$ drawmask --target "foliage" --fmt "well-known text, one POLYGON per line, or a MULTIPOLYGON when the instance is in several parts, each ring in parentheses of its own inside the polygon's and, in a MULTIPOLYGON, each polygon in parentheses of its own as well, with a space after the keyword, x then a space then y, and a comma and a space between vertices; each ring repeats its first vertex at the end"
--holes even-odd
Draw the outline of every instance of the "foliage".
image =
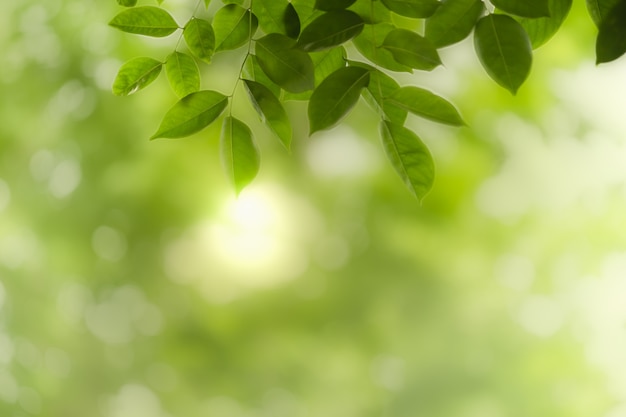
MULTIPOLYGON (((431 188, 434 177, 433 160, 419 137, 404 126, 408 113, 453 126, 463 126, 464 122, 455 107, 445 99, 421 87, 399 85, 387 72, 431 71, 442 64, 438 49, 457 43, 473 33, 476 54, 487 73, 496 83, 515 94, 529 76, 532 64, 532 49, 540 46, 556 33, 571 8, 572 0, 422 0, 397 1, 393 0, 260 0, 222 1, 210 20, 199 15, 200 0, 185 25, 179 26, 171 14, 161 7, 136 5, 136 1, 116 0, 125 8, 111 20, 110 25, 125 32, 154 37, 165 37, 180 29, 187 50, 178 47, 162 62, 146 57, 132 59, 121 67, 113 86, 115 95, 129 95, 144 88, 157 78, 164 65, 171 86, 180 99, 167 114, 154 137, 178 138, 196 133, 215 121, 226 111, 221 134, 225 167, 238 192, 253 180, 259 168, 259 157, 253 134, 244 121, 233 117, 233 97, 238 86, 244 85, 261 119, 288 150, 292 139, 291 127, 284 105, 287 100, 308 100, 309 134, 332 128, 345 117, 362 96, 381 117, 381 137, 390 162, 411 191, 421 200, 431 188), (210 65, 214 54, 245 46, 234 90, 227 95, 213 90, 201 90, 201 72, 195 60, 210 65)), ((599 29, 597 40, 597 63, 612 61, 625 53, 626 0, 587 0, 589 13, 599 29)), ((211 1, 204 0, 203 4, 208 11, 211 1)))

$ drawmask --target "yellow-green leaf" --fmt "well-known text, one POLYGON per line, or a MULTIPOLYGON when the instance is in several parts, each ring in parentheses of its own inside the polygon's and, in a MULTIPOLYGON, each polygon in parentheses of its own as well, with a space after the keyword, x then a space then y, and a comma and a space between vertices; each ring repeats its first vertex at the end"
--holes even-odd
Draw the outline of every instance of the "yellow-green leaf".
POLYGON ((215 36, 213 28, 209 22, 205 20, 196 18, 192 18, 187 24, 184 29, 184 39, 190 51, 198 58, 208 63, 210 62, 215 50, 215 36))
POLYGON ((199 90, 200 86, 200 74, 195 60, 189 55, 176 51, 168 56, 165 67, 169 82, 173 90, 179 97, 183 97, 191 93, 199 90))
POLYGON ((236 4, 227 4, 218 10, 215 14, 212 25, 214 30, 216 47, 216 51, 235 49, 248 42, 257 29, 258 25, 258 18, 248 10, 236 4))
POLYGON ((245 123, 233 117, 227 116, 223 121, 220 139, 220 150, 222 162, 224 169, 234 185, 237 194, 254 179, 259 171, 260 161, 260 157, 259 152, 254 142, 251 130, 245 123))
POLYGON ((439 96, 427 90, 417 87, 410 86, 400 88, 393 92, 385 101, 393 105, 404 109, 414 114, 431 120, 437 122, 457 126, 461 126, 465 124, 457 110, 451 103, 439 96))
POLYGON ((428 40, 414 32, 406 29, 393 29, 386 36, 382 46, 392 54, 395 60, 399 63, 417 69, 430 71, 442 63, 436 49, 428 40))
POLYGON ((258 113, 262 120, 278 137, 286 149, 290 149, 292 137, 292 129, 286 112, 277 97, 264 85, 254 81, 248 80, 244 80, 245 85, 250 97, 253 106, 258 113))
POLYGON ((124 96, 132 94, 146 87, 156 79, 160 73, 162 68, 162 62, 156 60, 148 57, 138 57, 126 62, 119 70, 112 87, 113 94, 119 96, 124 96))
POLYGON ((256 42, 255 51, 258 63, 265 74, 275 83, 289 92, 297 93, 312 89, 315 85, 314 70, 314 65, 309 55, 301 50, 295 49, 296 41, 284 35, 274 33, 265 36, 256 42))
POLYGON ((109 25, 125 32, 154 37, 162 37, 167 36, 176 31, 179 27, 173 17, 166 11, 158 7, 152 6, 144 6, 140 7, 136 7, 125 10, 116 15, 109 23, 109 25))

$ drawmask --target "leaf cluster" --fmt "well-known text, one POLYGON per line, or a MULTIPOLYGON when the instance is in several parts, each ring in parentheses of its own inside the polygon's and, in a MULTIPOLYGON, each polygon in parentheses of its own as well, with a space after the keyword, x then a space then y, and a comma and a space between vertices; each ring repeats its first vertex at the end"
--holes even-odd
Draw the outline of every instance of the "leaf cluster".
MULTIPOLYGON (((153 138, 179 138, 194 134, 222 117, 220 149, 225 170, 238 192, 253 180, 260 166, 260 157, 253 133, 246 123, 232 115, 233 91, 228 94, 212 89, 202 89, 201 65, 210 65, 215 55, 227 50, 243 49, 236 87, 243 86, 261 120, 287 150, 291 146, 293 130, 284 105, 287 100, 308 100, 309 134, 330 129, 342 120, 362 97, 380 117, 380 136, 389 161, 412 193, 420 200, 429 192, 434 179, 434 164, 428 150, 416 133, 404 126, 409 114, 452 126, 465 125, 456 108, 444 98, 422 87, 399 85, 392 74, 397 72, 430 71, 442 64, 438 49, 455 44, 473 34, 476 53, 487 74, 498 84, 515 94, 527 78, 531 69, 533 51, 556 33, 569 12, 572 0, 363 0, 224 0, 209 14, 210 0, 199 0, 194 12, 182 27, 162 6, 137 6, 137 0, 116 0, 125 8, 110 21, 110 25, 125 32, 153 37, 166 37, 180 30, 180 37, 175 50, 162 61, 147 57, 134 58, 122 65, 113 84, 113 94, 128 95, 147 87, 158 77, 164 67, 171 87, 179 99, 165 115, 153 138)), ((608 62, 626 53, 626 0, 587 0, 589 12, 599 29, 597 41, 597 62, 608 62)))

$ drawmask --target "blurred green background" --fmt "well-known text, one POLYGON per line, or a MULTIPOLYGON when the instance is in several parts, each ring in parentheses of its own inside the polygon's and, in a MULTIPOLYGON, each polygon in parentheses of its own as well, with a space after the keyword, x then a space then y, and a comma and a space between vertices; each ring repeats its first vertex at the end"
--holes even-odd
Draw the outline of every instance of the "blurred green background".
MULTIPOLYGON (((593 67, 594 27, 579 0, 561 32, 536 53, 532 76, 515 98, 489 80, 478 64, 470 40, 442 51, 445 69, 401 77, 402 82, 427 87, 453 100, 471 127, 456 130, 413 119, 411 124, 433 151, 437 167, 436 186, 420 207, 384 159, 372 112, 361 102, 341 127, 307 138, 302 104, 289 105, 298 136, 290 156, 259 122, 253 127, 263 154, 259 178, 236 199, 221 170, 217 149, 219 123, 187 140, 147 140, 175 98, 163 76, 146 90, 127 98, 113 97, 109 88, 122 61, 145 54, 162 60, 173 48, 176 38, 157 41, 119 33, 106 24, 119 9, 113 0, 20 0, 0 3, 0 416, 103 417, 530 417, 626 416, 626 140, 626 61, 593 67)), ((237 53, 218 55, 204 87, 229 93, 238 67, 237 53)), ((163 4, 177 16, 189 17, 195 2, 167 0, 163 4)), ((244 99, 236 101, 235 112, 250 121, 257 118, 244 99)))

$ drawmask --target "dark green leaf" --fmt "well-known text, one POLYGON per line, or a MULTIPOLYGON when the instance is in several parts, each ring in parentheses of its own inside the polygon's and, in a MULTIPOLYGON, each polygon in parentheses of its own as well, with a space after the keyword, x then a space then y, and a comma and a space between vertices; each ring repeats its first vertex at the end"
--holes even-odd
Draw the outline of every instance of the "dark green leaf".
POLYGON ((394 29, 387 34, 382 46, 392 54, 395 60, 401 64, 417 69, 424 70, 431 70, 442 63, 436 49, 428 40, 414 32, 404 29, 394 29))
POLYGON ((412 86, 399 88, 386 99, 388 103, 404 109, 416 115, 441 123, 457 126, 461 126, 465 124, 455 107, 451 103, 439 96, 427 90, 412 86))
POLYGON ((523 17, 527 17, 531 18, 538 17, 550 17, 549 0, 491 0, 491 3, 498 8, 508 13, 523 17))
POLYGON ((390 10, 400 15, 413 18, 426 18, 432 15, 440 5, 439 0, 382 0, 382 3, 390 10))
POLYGON ((334 72, 330 75, 316 88, 311 96, 308 107, 308 113, 310 124, 310 134, 320 130, 330 128, 348 113, 358 100, 361 90, 369 84, 369 70, 359 67, 344 67, 334 72))
POLYGON ((228 116, 223 121, 220 139, 220 149, 221 157, 224 169, 234 185, 237 194, 255 178, 259 170, 260 162, 260 157, 259 152, 253 140, 252 132, 246 124, 236 118, 228 116))
POLYGON ((262 84, 270 90, 276 97, 280 96, 281 88, 276 84, 265 74, 258 63, 257 57, 253 55, 249 55, 246 61, 243 68, 242 74, 243 78, 250 80, 255 81, 262 84))
POLYGON ((397 28, 391 24, 383 23, 372 25, 365 25, 363 32, 358 36, 353 39, 354 45, 361 54, 373 63, 389 70, 401 72, 413 72, 410 66, 401 64, 395 60, 391 52, 382 48, 383 42, 389 32, 397 28))
POLYGON ((572 5, 572 0, 549 0, 550 12, 550 17, 532 18, 519 18, 518 20, 524 28, 528 34, 533 48, 536 48, 542 45, 550 39, 558 30, 565 19, 572 5))
POLYGON ((623 0, 610 10, 601 23, 599 27, 599 31, 596 42, 596 63, 598 64, 612 61, 622 56, 626 51, 626 1, 623 0))
POLYGON ((254 0, 252 3, 252 11, 258 18, 260 27, 266 33, 276 33, 287 34, 285 18, 285 14, 287 7, 289 4, 288 0, 254 0))
POLYGON ((373 24, 385 22, 391 22, 391 12, 379 1, 357 1, 348 9, 358 14, 366 24, 373 24))
MULTIPOLYGON (((314 52, 310 54, 314 67, 315 86, 317 86, 329 75, 337 70, 346 66, 346 60, 345 62, 346 53, 345 49, 341 46, 319 52, 314 52)), ((287 92, 284 96, 284 100, 307 100, 310 98, 312 91, 311 90, 296 94, 287 92)))
POLYGON ((320 15, 324 12, 314 8, 315 0, 291 0, 291 4, 293 5, 297 12, 299 16, 301 25, 303 27, 320 15))
POLYGON ((258 21, 255 15, 250 13, 247 9, 235 4, 228 4, 219 9, 215 14, 213 21, 213 26, 215 37, 216 51, 235 49, 248 42, 258 27, 258 21))
POLYGON ((122 6, 127 7, 133 7, 137 4, 137 0, 117 0, 117 3, 122 6))
POLYGON ((491 14, 480 19, 475 27, 474 40, 476 52, 483 66, 492 79, 515 95, 529 74, 532 61, 532 50, 528 36, 522 26, 510 16, 491 14))
POLYGON ((244 80, 245 84, 251 100, 255 109, 261 117, 262 121, 269 126, 272 131, 277 135, 286 149, 290 149, 292 137, 292 129, 287 115, 282 105, 276 96, 264 85, 254 81, 244 80))
POLYGON ((189 94, 178 101, 166 114, 158 130, 151 138, 176 138, 188 136, 203 129, 214 121, 224 110, 228 102, 228 98, 219 92, 204 90, 189 94))
POLYGON ((394 168, 410 191, 421 201, 431 188, 434 181, 434 164, 429 150, 415 133, 401 125, 388 121, 382 121, 380 127, 383 145, 389 160, 394 168))
POLYGON ((300 33, 301 28, 300 21, 298 14, 292 3, 289 3, 285 11, 283 19, 284 20, 286 35, 291 38, 297 39, 300 33))
POLYGON ((275 83, 286 90, 292 92, 297 93, 312 89, 314 86, 314 65, 309 55, 301 50, 295 49, 296 41, 284 35, 275 33, 267 35, 256 42, 255 52, 257 57, 257 60, 264 73, 275 83))
POLYGON ((407 110, 404 109, 387 100, 385 100, 401 87, 398 84, 395 80, 384 73, 376 69, 370 67, 370 81, 367 87, 362 91, 362 95, 371 107, 378 112, 381 118, 403 125, 407 116, 407 110))
POLYGON ((466 38, 471 32, 485 8, 482 0, 443 0, 441 5, 433 15, 426 20, 425 37, 430 40, 433 45, 438 48, 454 44, 466 38))
POLYGON ((354 3, 357 0, 315 0, 315 8, 320 10, 329 11, 334 10, 345 9, 354 3))
POLYGON ((112 90, 114 95, 121 96, 129 95, 146 87, 156 79, 160 73, 162 68, 162 62, 156 60, 148 57, 138 57, 126 62, 120 69, 113 84, 112 90))
POLYGON ((175 93, 180 97, 183 97, 191 93, 199 90, 200 86, 200 74, 195 61, 191 56, 180 52, 174 51, 167 59, 165 67, 170 84, 175 93))
POLYGON ((210 62, 215 50, 215 37, 213 29, 211 25, 208 21, 202 19, 192 18, 187 24, 184 29, 184 35, 185 41, 189 49, 196 57, 208 63, 210 62))
POLYGON ((307 26, 303 29, 298 41, 298 46, 305 51, 319 51, 337 46, 350 39, 358 35, 363 29, 364 22, 356 13, 346 10, 336 10, 325 13, 314 20, 307 26))
POLYGON ((159 7, 149 6, 144 6, 127 9, 121 12, 114 17, 109 23, 109 25, 125 32, 154 37, 161 37, 168 36, 179 28, 173 17, 167 12, 159 7))
POLYGON ((601 23, 608 15, 611 9, 617 5, 621 0, 586 0, 587 9, 595 24, 599 27, 601 23))

